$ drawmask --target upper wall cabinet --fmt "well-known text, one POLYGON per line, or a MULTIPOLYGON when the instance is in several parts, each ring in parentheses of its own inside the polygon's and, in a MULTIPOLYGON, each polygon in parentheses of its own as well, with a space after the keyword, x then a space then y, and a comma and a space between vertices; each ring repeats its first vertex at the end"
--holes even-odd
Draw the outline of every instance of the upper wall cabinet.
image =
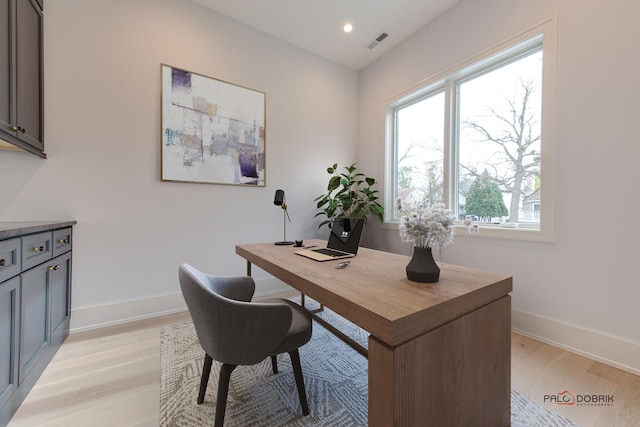
POLYGON ((43 25, 42 0, 0 0, 0 148, 16 147, 46 158, 44 153, 43 128, 43 25))

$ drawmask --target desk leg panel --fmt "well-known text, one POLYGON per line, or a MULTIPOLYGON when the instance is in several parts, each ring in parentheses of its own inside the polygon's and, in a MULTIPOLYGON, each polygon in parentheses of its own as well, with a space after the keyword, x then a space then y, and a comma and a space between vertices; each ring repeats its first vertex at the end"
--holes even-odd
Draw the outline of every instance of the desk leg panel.
POLYGON ((510 426, 510 374, 511 306, 510 295, 496 301, 395 348, 389 347, 374 337, 369 338, 369 426, 414 426, 477 425, 510 426))

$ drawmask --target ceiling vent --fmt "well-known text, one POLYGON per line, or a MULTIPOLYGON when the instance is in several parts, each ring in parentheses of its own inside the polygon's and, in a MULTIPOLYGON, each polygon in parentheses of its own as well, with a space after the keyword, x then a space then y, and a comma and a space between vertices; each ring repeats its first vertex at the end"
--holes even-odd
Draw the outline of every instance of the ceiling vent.
POLYGON ((365 46, 365 47, 369 49, 373 49, 375 47, 381 42, 388 37, 388 33, 384 32, 382 32, 379 34, 365 46))

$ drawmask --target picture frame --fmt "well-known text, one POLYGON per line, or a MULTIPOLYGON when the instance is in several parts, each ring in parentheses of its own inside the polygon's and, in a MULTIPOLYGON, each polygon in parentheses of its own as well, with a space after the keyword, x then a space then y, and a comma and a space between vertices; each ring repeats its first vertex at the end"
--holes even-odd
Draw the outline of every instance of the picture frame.
POLYGON ((181 182, 251 186, 265 186, 265 175, 266 93, 161 63, 161 180, 181 182))

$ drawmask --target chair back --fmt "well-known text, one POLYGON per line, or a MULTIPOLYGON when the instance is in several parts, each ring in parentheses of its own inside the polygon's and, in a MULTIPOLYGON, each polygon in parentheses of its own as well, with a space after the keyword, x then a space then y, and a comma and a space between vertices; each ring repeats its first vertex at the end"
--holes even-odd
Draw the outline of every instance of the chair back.
POLYGON ((235 365, 248 365, 255 364, 272 355, 287 333, 292 321, 292 311, 285 303, 250 303, 256 285, 250 276, 218 277, 206 274, 187 264, 182 264, 179 269, 179 279, 182 293, 193 321, 200 344, 208 355, 220 362, 235 365))

